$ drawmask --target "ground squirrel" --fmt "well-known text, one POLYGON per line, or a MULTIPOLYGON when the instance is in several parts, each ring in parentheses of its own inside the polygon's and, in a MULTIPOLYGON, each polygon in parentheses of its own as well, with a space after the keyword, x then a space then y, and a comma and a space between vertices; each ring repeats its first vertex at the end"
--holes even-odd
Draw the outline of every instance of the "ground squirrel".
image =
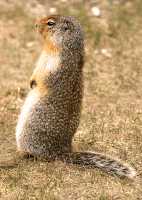
POLYGON ((94 152, 72 152, 72 139, 78 127, 79 123, 82 98, 83 82, 84 47, 84 38, 82 29, 78 21, 72 17, 66 16, 53 15, 48 17, 43 18, 36 23, 36 27, 43 39, 43 49, 35 68, 30 83, 31 89, 22 108, 19 118, 16 130, 17 149, 22 152, 38 157, 44 157, 48 159, 53 159, 58 158, 67 162, 78 164, 93 166, 101 169, 109 173, 118 175, 122 177, 134 178, 135 174, 135 170, 129 166, 107 156, 94 152))

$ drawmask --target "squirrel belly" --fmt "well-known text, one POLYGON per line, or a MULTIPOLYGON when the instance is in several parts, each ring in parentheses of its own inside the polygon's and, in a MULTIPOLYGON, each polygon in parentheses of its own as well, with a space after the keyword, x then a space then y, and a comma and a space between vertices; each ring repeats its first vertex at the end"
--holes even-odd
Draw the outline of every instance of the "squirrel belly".
POLYGON ((82 81, 81 74, 75 75, 74 79, 72 84, 72 71, 66 71, 65 75, 64 68, 60 69, 60 59, 59 55, 43 51, 38 61, 35 69, 31 78, 31 84, 35 83, 34 84, 26 99, 21 111, 18 121, 16 129, 16 137, 17 147, 19 151, 27 153, 31 155, 43 157, 53 159, 59 155, 64 153, 71 152, 72 137, 73 137, 79 123, 80 113, 80 108, 82 96, 82 86, 81 88, 82 81), (48 86, 48 79, 51 78, 51 79, 48 86))
POLYGON ((26 152, 34 156, 39 156, 47 158, 53 158, 65 152, 71 152, 71 143, 72 139, 68 132, 69 123, 70 119, 69 118, 69 114, 66 108, 59 101, 56 105, 52 104, 52 100, 48 95, 43 97, 39 98, 39 95, 35 89, 29 93, 22 109, 19 118, 16 130, 16 136, 17 146, 18 150, 22 152, 26 152))
POLYGON ((39 95, 37 91, 33 90, 31 91, 30 91, 25 101, 23 106, 22 107, 21 112, 19 116, 16 128, 16 140, 18 149, 20 150, 21 142, 20 143, 22 136, 22 134, 24 130, 26 123, 29 119, 31 117, 31 113, 35 104, 39 101, 39 95))

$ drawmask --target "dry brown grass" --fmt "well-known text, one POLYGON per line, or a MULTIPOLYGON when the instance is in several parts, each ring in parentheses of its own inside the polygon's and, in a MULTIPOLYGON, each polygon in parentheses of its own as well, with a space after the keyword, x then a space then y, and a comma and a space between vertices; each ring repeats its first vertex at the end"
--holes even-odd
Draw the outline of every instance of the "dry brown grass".
POLYGON ((142 69, 141 65, 142 61, 142 4, 141 0, 130 1, 120 4, 112 4, 113 0, 105 1, 97 1, 102 13, 101 18, 96 18, 90 15, 91 0, 84 4, 80 1, 76 1, 63 3, 61 1, 47 2, 43 0, 37 1, 15 1, 17 0, 6 1, 0 0, 0 161, 6 160, 12 158, 16 151, 15 138, 15 126, 20 107, 28 90, 29 79, 36 59, 40 51, 40 44, 36 37, 32 27, 34 19, 36 15, 46 10, 49 14, 49 6, 56 6, 59 12, 65 14, 71 14, 77 16, 81 21, 86 33, 86 64, 84 68, 85 89, 84 94, 84 101, 81 122, 74 141, 74 145, 76 149, 104 152, 117 157, 129 163, 136 168, 138 172, 138 176, 134 181, 122 180, 112 177, 97 170, 63 164, 62 162, 46 163, 47 162, 25 160, 16 167, 12 169, 0 169, 0 199, 5 200, 27 199, 74 200, 142 200, 142 194, 142 121, 142 69), (105 55, 101 52, 104 48, 108 50, 111 55, 105 55))

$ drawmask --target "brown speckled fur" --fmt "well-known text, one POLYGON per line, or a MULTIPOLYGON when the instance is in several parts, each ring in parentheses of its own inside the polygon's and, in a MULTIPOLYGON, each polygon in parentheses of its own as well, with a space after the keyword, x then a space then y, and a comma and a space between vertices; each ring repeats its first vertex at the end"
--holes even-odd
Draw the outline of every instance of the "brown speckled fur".
POLYGON ((39 99, 33 106, 29 112, 23 127, 20 133, 20 138, 18 146, 19 150, 35 156, 39 156, 53 159, 57 157, 68 162, 79 164, 92 166, 100 168, 105 171, 119 175, 119 176, 132 178, 135 174, 133 169, 120 162, 98 153, 76 152, 72 153, 72 139, 79 124, 81 106, 83 85, 83 76, 82 72, 84 60, 84 39, 82 30, 80 24, 72 17, 67 17, 55 15, 41 19, 37 23, 38 32, 42 35, 44 41, 43 50, 47 53, 53 55, 59 55, 60 59, 60 65, 52 72, 46 68, 47 69, 42 69, 42 65, 40 68, 36 68, 31 78, 31 85, 32 89, 31 90, 39 95, 39 99), (50 19, 56 22, 51 28, 47 23, 50 19), (52 37, 52 36, 54 36, 54 41, 52 37))

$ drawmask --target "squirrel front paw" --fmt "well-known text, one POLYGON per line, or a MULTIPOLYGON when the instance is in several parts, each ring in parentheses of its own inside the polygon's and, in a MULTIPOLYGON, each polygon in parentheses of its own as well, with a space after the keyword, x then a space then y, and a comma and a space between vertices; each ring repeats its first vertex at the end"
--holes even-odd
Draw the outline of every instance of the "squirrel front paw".
POLYGON ((37 86, 37 84, 35 80, 30 80, 30 88, 32 89, 37 86))

